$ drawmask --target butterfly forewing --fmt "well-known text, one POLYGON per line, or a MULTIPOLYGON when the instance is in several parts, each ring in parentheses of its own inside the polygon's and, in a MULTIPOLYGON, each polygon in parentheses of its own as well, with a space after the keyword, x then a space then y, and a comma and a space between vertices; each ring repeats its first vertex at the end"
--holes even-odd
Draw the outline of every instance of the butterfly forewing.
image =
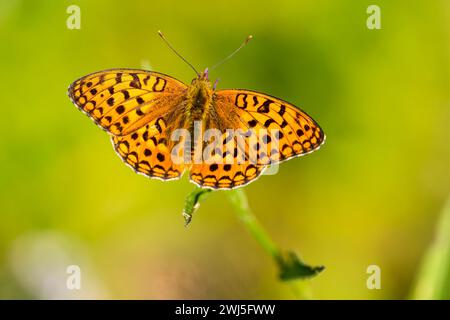
MULTIPOLYGON (((279 152, 279 161, 283 161, 293 157, 312 152, 318 148, 324 142, 325 136, 319 125, 308 115, 303 111, 291 104, 280 99, 261 93, 248 90, 221 90, 216 93, 215 102, 218 110, 224 110, 225 113, 234 113, 236 118, 239 118, 238 126, 245 130, 252 129, 257 133, 266 131, 269 133, 273 130, 278 137, 277 150, 268 149, 268 154, 269 158, 275 152, 279 152)), ((263 142, 266 142, 272 138, 263 137, 263 142)), ((265 157, 258 157, 259 160, 265 157)))
POLYGON ((159 73, 141 70, 127 69, 112 69, 94 73, 81 78, 74 82, 69 88, 69 96, 75 105, 84 112, 100 126, 113 135, 126 135, 136 130, 169 111, 179 103, 186 90, 186 85, 175 79, 159 73))

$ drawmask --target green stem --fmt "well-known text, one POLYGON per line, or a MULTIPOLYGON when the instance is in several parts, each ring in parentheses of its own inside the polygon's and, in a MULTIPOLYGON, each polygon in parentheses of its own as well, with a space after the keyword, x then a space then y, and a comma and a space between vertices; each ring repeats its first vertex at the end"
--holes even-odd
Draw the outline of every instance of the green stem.
POLYGON ((416 276, 415 285, 410 295, 411 299, 434 299, 438 300, 450 298, 450 196, 449 196, 438 220, 433 241, 425 253, 416 276))
POLYGON ((228 192, 228 195, 236 213, 245 226, 263 248, 273 257, 279 268, 279 278, 284 281, 289 280, 302 279, 314 276, 321 272, 325 267, 321 266, 312 267, 302 262, 295 252, 280 250, 278 246, 274 243, 268 234, 252 212, 249 206, 247 198, 243 189, 236 189, 228 192))
MULTIPOLYGON (((303 279, 315 276, 321 272, 324 268, 323 266, 312 267, 302 262, 295 252, 280 250, 257 219, 250 209, 247 198, 243 189, 234 189, 236 190, 226 191, 237 215, 247 229, 250 233, 269 255, 273 258, 277 265, 279 270, 279 277, 282 281, 303 279)), ((186 199, 183 215, 185 219, 186 226, 190 223, 194 212, 198 209, 200 201, 204 199, 212 190, 197 188, 190 193, 186 199)), ((311 298, 310 289, 307 283, 292 282, 290 283, 295 295, 300 298, 311 298)))
POLYGON ((250 209, 246 195, 242 189, 238 189, 228 192, 229 198, 234 208, 236 213, 245 226, 258 242, 265 250, 268 253, 278 262, 281 261, 281 253, 279 249, 272 240, 257 219, 250 209))

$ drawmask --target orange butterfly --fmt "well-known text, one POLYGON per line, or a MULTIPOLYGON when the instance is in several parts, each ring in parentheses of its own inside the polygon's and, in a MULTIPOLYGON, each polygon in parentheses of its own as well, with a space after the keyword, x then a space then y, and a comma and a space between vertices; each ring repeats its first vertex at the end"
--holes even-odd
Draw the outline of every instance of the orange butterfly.
MULTIPOLYGON (((115 149, 124 162, 136 171, 149 177, 164 180, 179 179, 185 170, 189 170, 191 181, 201 187, 216 189, 230 189, 243 186, 255 180, 268 165, 306 154, 318 149, 325 140, 324 132, 312 118, 292 104, 266 94, 248 90, 238 89, 215 90, 208 78, 208 68, 203 73, 199 73, 181 56, 196 72, 198 76, 188 85, 165 74, 150 71, 134 69, 113 69, 96 72, 83 77, 72 83, 68 90, 68 94, 73 103, 99 126, 110 134, 115 149), (205 137, 195 137, 197 126, 202 131, 214 130, 214 147, 209 147, 210 159, 199 158, 194 155, 196 148, 207 149, 205 137), (179 144, 173 134, 182 128, 194 138, 187 136, 179 139, 179 144), (246 137, 251 136, 250 132, 263 132, 253 139, 243 141, 237 132, 246 137), (174 160, 181 150, 181 160, 174 160), (256 160, 251 159, 251 154, 256 155, 256 160)), ((249 38, 226 59, 229 58, 248 42, 249 38)), ((168 44, 171 49, 178 53, 168 44)))

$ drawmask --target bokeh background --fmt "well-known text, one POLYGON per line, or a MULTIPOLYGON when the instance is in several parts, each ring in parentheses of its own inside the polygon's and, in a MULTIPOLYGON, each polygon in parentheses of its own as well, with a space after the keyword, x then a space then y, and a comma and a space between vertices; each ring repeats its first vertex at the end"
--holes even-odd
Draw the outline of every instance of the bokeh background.
POLYGON ((1 0, 0 5, 0 82, 2 106, 0 133, 0 298, 45 299, 49 298, 178 299, 297 299, 293 284, 278 281, 276 265, 239 222, 224 192, 216 192, 203 202, 190 227, 185 229, 181 214, 186 196, 194 187, 187 179, 166 183, 134 174, 114 153, 108 136, 72 105, 65 93, 70 82, 90 72, 115 67, 150 68, 189 82, 195 74, 165 46, 155 31, 162 29, 174 46, 200 70, 215 63, 234 49, 249 33, 255 37, 250 44, 230 61, 210 74, 213 78, 220 77, 219 88, 248 88, 278 96, 303 108, 320 123, 328 138, 319 152, 281 164, 278 175, 265 176, 245 188, 253 211, 280 248, 296 250, 307 263, 326 265, 326 271, 306 284, 311 297, 321 299, 409 299, 432 241, 450 189, 450 62, 450 1, 410 1, 236 1, 59 1, 1 0), (82 289, 73 291, 66 289, 67 265, 79 265, 82 273, 82 289), (375 264, 382 268, 381 290, 367 290, 367 266, 375 264), (366 8, 373 3, 381 6, 381 30, 368 30, 366 8), (66 25, 68 5, 78 5, 81 10, 81 30, 69 30, 66 25))

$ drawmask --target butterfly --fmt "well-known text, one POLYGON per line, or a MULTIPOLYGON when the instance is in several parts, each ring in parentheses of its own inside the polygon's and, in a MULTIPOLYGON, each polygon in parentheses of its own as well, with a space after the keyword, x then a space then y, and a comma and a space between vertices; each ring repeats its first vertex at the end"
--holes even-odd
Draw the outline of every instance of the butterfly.
MULTIPOLYGON (((69 86, 68 95, 72 102, 101 128, 110 135, 115 150, 125 163, 136 172, 152 178, 167 180, 178 179, 188 170, 190 181, 203 188, 220 189, 231 189, 243 186, 257 179, 268 165, 272 165, 317 150, 325 140, 324 132, 310 116, 292 104, 264 93, 242 89, 217 90, 209 79, 208 69, 196 76, 189 85, 163 73, 145 70, 120 68, 100 71, 85 76, 75 81, 69 86), (223 148, 212 148, 212 159, 195 161, 191 158, 186 161, 174 161, 174 151, 178 145, 172 135, 180 129, 192 134, 196 124, 200 124, 200 129, 204 131, 214 130, 216 144, 223 148), (265 132, 256 139, 242 141, 233 132, 243 132, 244 137, 248 130, 265 132), (251 153, 257 155, 256 161, 249 161, 251 153), (275 132, 274 136, 267 132, 275 132)), ((183 146, 205 146, 205 139, 201 138, 184 140, 183 146)), ((192 150, 186 153, 193 154, 192 150)))

